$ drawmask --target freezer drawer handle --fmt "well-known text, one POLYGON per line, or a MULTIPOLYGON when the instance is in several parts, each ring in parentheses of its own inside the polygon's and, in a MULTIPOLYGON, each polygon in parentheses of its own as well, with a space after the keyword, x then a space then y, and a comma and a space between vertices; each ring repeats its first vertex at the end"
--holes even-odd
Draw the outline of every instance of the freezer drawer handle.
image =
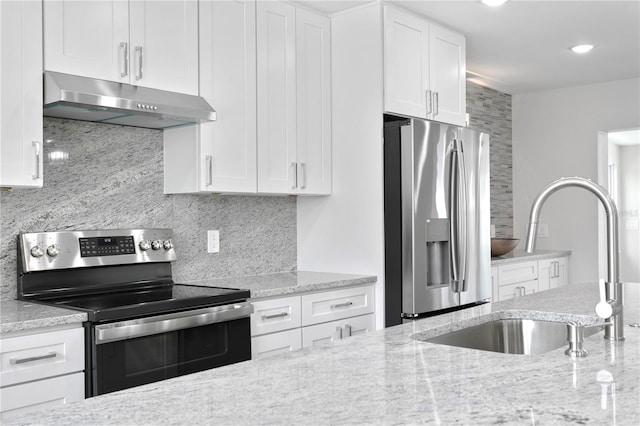
POLYGON ((339 303, 330 305, 332 309, 348 307, 354 304, 350 301, 347 302, 339 303))
POLYGON ((281 313, 273 314, 262 315, 262 320, 272 319, 277 318, 286 317, 290 314, 287 312, 279 312, 281 313))
POLYGON ((44 355, 30 357, 24 358, 14 358, 10 359, 10 364, 14 364, 14 365, 27 363, 41 360, 54 358, 58 357, 56 352, 49 352, 48 354, 44 355))

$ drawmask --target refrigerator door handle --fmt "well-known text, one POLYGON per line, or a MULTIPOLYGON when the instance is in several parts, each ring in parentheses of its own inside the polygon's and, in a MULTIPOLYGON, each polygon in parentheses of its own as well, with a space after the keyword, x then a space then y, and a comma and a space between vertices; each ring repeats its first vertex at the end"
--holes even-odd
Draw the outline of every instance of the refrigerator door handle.
POLYGON ((461 140, 458 142, 458 159, 459 163, 458 168, 459 176, 459 183, 461 202, 461 213, 458 225, 460 230, 459 233, 461 241, 460 264, 460 291, 463 292, 467 291, 467 282, 466 278, 467 274, 467 267, 468 263, 467 259, 468 251, 468 237, 467 233, 468 215, 468 193, 466 170, 465 156, 461 140))
POLYGON ((464 155, 459 141, 453 140, 453 150, 451 151, 450 184, 449 200, 451 224, 450 233, 450 244, 452 291, 459 293, 467 290, 467 284, 465 278, 466 274, 467 232, 466 226, 467 218, 466 193, 467 195, 464 155))

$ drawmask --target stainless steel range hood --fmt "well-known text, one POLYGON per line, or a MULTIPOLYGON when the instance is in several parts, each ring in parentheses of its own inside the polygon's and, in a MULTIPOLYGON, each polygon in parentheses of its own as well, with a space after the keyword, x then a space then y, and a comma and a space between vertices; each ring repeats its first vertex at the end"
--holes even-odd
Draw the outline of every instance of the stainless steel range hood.
POLYGON ((148 88, 54 72, 46 71, 44 75, 44 115, 46 116, 140 127, 158 129, 162 129, 216 120, 216 112, 202 97, 148 88))

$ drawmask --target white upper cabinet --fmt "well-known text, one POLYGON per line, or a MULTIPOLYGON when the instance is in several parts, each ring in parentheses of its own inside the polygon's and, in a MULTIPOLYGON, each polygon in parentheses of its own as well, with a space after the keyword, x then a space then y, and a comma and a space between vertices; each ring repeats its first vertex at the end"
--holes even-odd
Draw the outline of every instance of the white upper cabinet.
POLYGON ((466 46, 464 36, 433 24, 422 18, 390 6, 384 6, 384 91, 385 111, 402 115, 439 121, 464 126, 466 119, 466 46))
POLYGON ((297 193, 306 194, 331 194, 331 189, 331 75, 330 52, 330 21, 325 17, 310 13, 299 8, 296 12, 297 98, 297 142, 298 184, 297 193))
POLYGON ((384 87, 385 111, 426 119, 432 107, 429 86, 429 41, 428 22, 392 7, 384 6, 384 87))
POLYGON ((331 102, 330 69, 330 22, 328 18, 280 2, 258 2, 257 13, 258 133, 258 193, 313 195, 324 195, 331 193, 331 102))
POLYGON ((435 25, 430 25, 429 31, 430 63, 430 85, 434 98, 432 116, 433 120, 464 126, 466 121, 466 58, 465 39, 462 35, 435 25))
POLYGON ((47 70, 197 95, 198 91, 198 0, 147 1, 143 0, 100 0, 96 1, 44 0, 44 66, 47 70))
POLYGON ((42 6, 40 2, 32 1, 0 1, 0 187, 42 187, 43 147, 42 97, 42 6))
POLYGON ((210 123, 164 130, 165 155, 165 193, 214 192, 255 193, 257 189, 256 140, 256 103, 255 0, 242 1, 228 0, 229 1, 200 2, 200 94, 216 109, 218 120, 210 123))
POLYGON ((277 2, 257 2, 257 41, 258 101, 258 191, 265 193, 293 193, 297 187, 296 118, 296 55, 295 6, 277 2))

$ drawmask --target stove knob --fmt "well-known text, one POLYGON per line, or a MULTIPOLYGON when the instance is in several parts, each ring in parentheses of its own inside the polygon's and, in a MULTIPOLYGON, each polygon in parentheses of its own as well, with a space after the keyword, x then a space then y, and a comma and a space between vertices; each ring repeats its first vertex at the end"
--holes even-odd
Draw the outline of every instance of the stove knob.
POLYGON ((167 250, 171 250, 169 249, 173 248, 173 245, 171 240, 165 240, 163 244, 164 249, 167 250))
POLYGON ((60 252, 59 247, 58 248, 57 244, 53 244, 49 246, 48 246, 46 252, 47 250, 47 254, 52 257, 56 257, 60 252))
POLYGON ((45 253, 44 249, 38 245, 35 246, 34 246, 30 249, 30 253, 32 257, 38 258, 42 257, 45 253))
POLYGON ((147 240, 142 240, 141 242, 140 240, 139 246, 142 251, 146 251, 150 249, 151 247, 151 243, 147 240))
POLYGON ((154 240, 151 244, 152 249, 154 250, 158 250, 162 248, 163 244, 162 240, 154 240))

